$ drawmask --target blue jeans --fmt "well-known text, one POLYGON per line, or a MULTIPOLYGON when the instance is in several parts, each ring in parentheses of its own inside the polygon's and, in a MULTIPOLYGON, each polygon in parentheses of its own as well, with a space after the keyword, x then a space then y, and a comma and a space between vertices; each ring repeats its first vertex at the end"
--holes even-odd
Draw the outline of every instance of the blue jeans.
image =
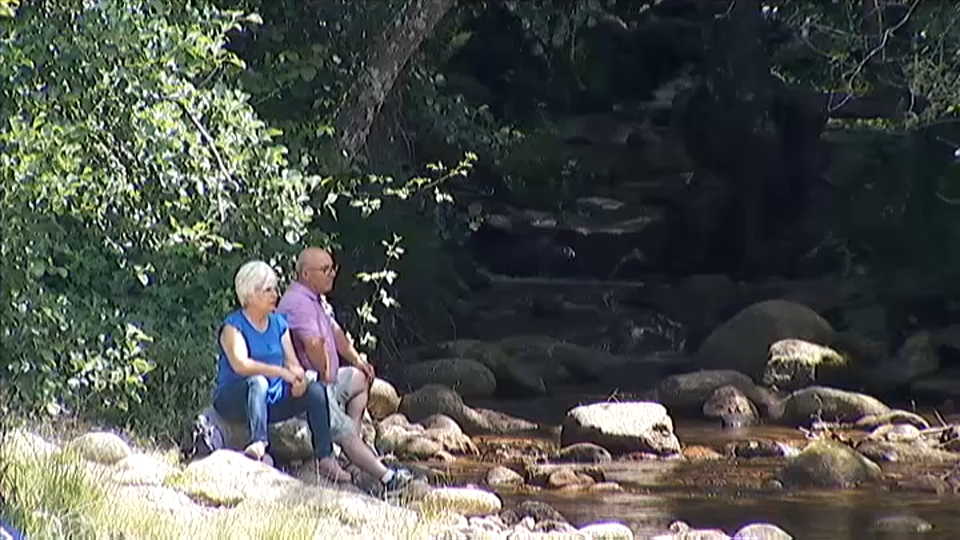
POLYGON ((310 428, 315 457, 322 458, 331 457, 333 450, 330 429, 329 405, 325 388, 321 383, 315 381, 309 383, 304 394, 296 398, 291 396, 289 384, 284 383, 284 393, 282 398, 274 404, 267 404, 268 379, 261 375, 256 375, 235 382, 221 389, 213 403, 214 409, 226 420, 233 422, 246 422, 251 435, 250 443, 259 442, 268 442, 268 423, 275 423, 294 417, 306 411, 308 424, 310 428))

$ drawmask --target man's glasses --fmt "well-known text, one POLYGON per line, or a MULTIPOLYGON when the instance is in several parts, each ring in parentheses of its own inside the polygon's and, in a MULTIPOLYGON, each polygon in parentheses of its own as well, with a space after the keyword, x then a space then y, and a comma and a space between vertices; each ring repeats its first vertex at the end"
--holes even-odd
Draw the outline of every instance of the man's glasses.
POLYGON ((323 266, 308 268, 309 271, 318 271, 322 273, 327 274, 335 273, 339 270, 337 265, 323 265, 323 266))

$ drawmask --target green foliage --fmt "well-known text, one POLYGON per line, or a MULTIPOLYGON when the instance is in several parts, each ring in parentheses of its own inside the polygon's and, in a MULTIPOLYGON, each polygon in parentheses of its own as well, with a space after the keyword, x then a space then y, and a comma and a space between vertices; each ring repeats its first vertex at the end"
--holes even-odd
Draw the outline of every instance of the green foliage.
POLYGON ((260 121, 243 93, 231 87, 227 78, 242 63, 222 46, 228 30, 239 25, 242 15, 167 3, 112 0, 81 9, 25 7, 0 41, 0 109, 13 112, 0 127, 4 241, 2 246, 5 359, 0 367, 32 408, 55 412, 61 407, 128 417, 140 402, 146 387, 148 396, 178 409, 198 403, 212 374, 212 332, 217 321, 235 303, 230 292, 233 273, 242 260, 261 257, 280 264, 305 234, 311 214, 307 194, 320 181, 288 167, 284 148, 275 142, 277 132, 260 121))

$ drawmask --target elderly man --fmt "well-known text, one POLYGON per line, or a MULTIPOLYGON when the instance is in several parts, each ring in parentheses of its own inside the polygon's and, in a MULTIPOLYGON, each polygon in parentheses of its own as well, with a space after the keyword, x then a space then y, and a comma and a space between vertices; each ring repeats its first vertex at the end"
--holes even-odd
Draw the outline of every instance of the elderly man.
POLYGON ((319 248, 311 247, 302 251, 296 263, 297 281, 290 285, 278 304, 278 312, 286 314, 293 336, 294 349, 304 369, 316 372, 320 381, 334 390, 334 394, 359 432, 360 421, 367 404, 369 389, 375 377, 375 369, 355 348, 337 321, 332 307, 324 296, 332 290, 336 276, 337 269, 329 252, 319 248), (353 366, 340 368, 340 357, 353 366))
POLYGON ((369 390, 375 376, 374 368, 354 347, 336 320, 333 311, 325 296, 333 287, 337 270, 329 251, 312 247, 301 251, 296 264, 297 281, 290 285, 279 302, 277 311, 286 315, 295 352, 308 377, 315 377, 326 386, 329 395, 331 431, 334 441, 341 445, 348 458, 363 470, 382 472, 381 482, 389 486, 405 483, 412 476, 404 469, 389 470, 384 467, 370 448, 362 442, 360 431, 361 419, 368 400, 369 390), (344 359, 353 366, 340 367, 339 358, 344 359))

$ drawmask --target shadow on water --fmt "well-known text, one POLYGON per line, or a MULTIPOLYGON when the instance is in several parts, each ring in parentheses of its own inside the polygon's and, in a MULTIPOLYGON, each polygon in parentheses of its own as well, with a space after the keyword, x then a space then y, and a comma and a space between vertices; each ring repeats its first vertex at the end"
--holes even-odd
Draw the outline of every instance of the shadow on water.
MULTIPOLYGON (((770 479, 785 462, 784 457, 746 460, 723 460, 619 461, 601 466, 608 480, 622 485, 623 492, 583 492, 498 490, 507 507, 525 500, 536 500, 551 504, 576 526, 599 521, 617 521, 627 524, 639 538, 647 538, 664 532, 672 521, 682 520, 697 528, 719 528, 731 534, 747 523, 766 522, 778 525, 800 540, 853 540, 922 538, 932 540, 960 538, 960 514, 956 510, 960 497, 894 492, 884 488, 838 491, 780 491, 770 486, 770 479), (874 531, 875 521, 892 516, 910 516, 922 518, 933 524, 933 530, 923 534, 881 534, 874 531)), ((806 443, 801 432, 787 427, 762 426, 736 431, 723 431, 710 422, 677 422, 676 433, 685 446, 704 446, 722 452, 728 442, 748 440, 775 440, 800 448, 806 443)), ((467 460, 442 465, 430 464, 436 469, 444 470, 455 483, 482 483, 486 471, 494 464, 467 460)), ((901 464, 882 464, 885 472, 902 476, 916 473, 901 464)), ((555 448, 556 440, 545 439, 537 443, 555 448)))

